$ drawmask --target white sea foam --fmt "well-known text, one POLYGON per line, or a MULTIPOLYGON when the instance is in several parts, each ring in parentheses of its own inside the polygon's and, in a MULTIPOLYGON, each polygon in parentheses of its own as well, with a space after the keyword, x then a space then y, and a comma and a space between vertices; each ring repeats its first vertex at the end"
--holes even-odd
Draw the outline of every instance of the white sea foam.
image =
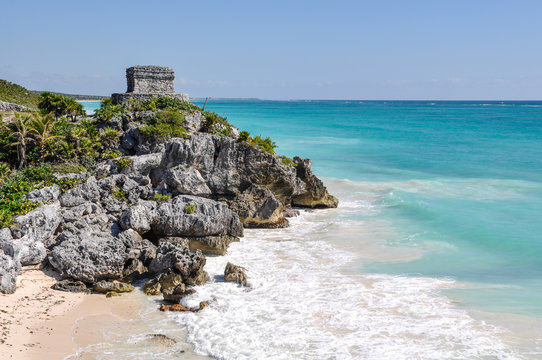
POLYGON ((343 274, 340 269, 357 258, 355 254, 333 248, 329 243, 318 239, 331 229, 333 225, 320 221, 308 221, 307 217, 322 217, 317 212, 293 219, 291 228, 280 230, 248 230, 241 242, 232 244, 226 257, 208 257, 206 268, 212 280, 204 286, 198 287, 198 292, 182 302, 194 307, 199 301, 216 298, 210 307, 199 313, 170 315, 186 326, 189 340, 194 343, 198 352, 220 359, 455 359, 459 358, 510 359, 520 358, 500 340, 501 329, 473 319, 466 312, 455 307, 451 300, 440 294, 440 290, 455 287, 455 282, 450 279, 360 274, 343 274), (225 265, 229 261, 248 268, 249 287, 245 288, 223 281, 222 275, 225 265))

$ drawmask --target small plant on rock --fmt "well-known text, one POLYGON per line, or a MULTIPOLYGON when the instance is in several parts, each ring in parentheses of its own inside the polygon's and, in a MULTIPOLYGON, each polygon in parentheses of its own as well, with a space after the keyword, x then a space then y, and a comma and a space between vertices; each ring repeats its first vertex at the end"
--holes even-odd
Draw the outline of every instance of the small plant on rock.
POLYGON ((153 198, 156 201, 167 201, 171 199, 171 196, 167 194, 158 194, 158 193, 154 195, 153 198))
POLYGON ((129 158, 125 157, 124 157, 114 160, 114 162, 119 172, 133 164, 133 160, 129 158))
POLYGON ((112 195, 115 199, 120 200, 126 200, 127 198, 127 193, 123 190, 117 187, 115 187, 112 191, 112 195))
POLYGON ((191 204, 187 203, 185 206, 185 209, 186 213, 191 214, 195 212, 196 208, 196 204, 191 204))

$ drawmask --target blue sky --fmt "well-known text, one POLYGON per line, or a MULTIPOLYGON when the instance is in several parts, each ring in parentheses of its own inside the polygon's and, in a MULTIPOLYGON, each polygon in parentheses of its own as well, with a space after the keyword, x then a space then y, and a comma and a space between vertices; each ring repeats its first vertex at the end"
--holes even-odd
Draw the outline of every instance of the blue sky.
POLYGON ((542 1, 423 0, 335 1, 224 1, 120 1, 50 1, 0 0, 2 15, 0 77, 23 85, 31 89, 102 95, 125 91, 125 67, 152 64, 173 67, 176 73, 176 91, 189 93, 192 97, 252 97, 273 99, 542 99, 542 1))

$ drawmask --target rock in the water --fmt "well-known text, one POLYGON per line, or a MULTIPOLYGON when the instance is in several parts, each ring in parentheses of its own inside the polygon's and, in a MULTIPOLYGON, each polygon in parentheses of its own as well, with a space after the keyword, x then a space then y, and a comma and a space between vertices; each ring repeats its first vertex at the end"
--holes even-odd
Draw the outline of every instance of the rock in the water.
POLYGON ((296 217, 300 215, 300 211, 298 209, 294 209, 290 207, 283 209, 283 214, 285 218, 289 218, 296 217))
POLYGON ((196 285, 205 283, 208 277, 207 273, 203 270, 206 260, 200 250, 193 253, 187 248, 176 246, 168 242, 161 242, 158 247, 156 256, 149 265, 149 271, 152 273, 161 273, 168 270, 173 269, 181 275, 182 275, 182 282, 188 285, 196 285))
POLYGON ((114 280, 115 281, 107 281, 103 280, 97 282, 94 286, 94 290, 98 292, 105 293, 114 292, 119 293, 130 292, 134 290, 134 286, 129 284, 114 280))
POLYGON ((162 291, 163 295, 163 298, 165 301, 177 303, 178 302, 184 297, 195 293, 195 290, 191 289, 187 289, 185 285, 181 284, 173 288, 166 289, 162 291))
POLYGON ((232 200, 228 202, 230 208, 238 214, 241 221, 246 228, 279 228, 288 226, 288 222, 283 215, 284 206, 269 189, 256 185, 252 185, 247 189, 232 200))
POLYGON ((57 282, 52 286, 52 289, 69 292, 77 292, 90 293, 90 289, 88 288, 84 282, 69 279, 65 279, 57 282))
POLYGON ((199 250, 206 254, 225 255, 227 251, 229 244, 233 242, 239 241, 240 240, 236 237, 228 235, 222 235, 218 236, 213 236, 195 237, 187 238, 188 242, 188 246, 191 251, 195 251, 199 250))
POLYGON ((311 163, 310 159, 303 159, 299 157, 294 157, 293 162, 296 164, 297 176, 306 183, 305 192, 299 195, 295 195, 292 199, 292 205, 304 207, 315 208, 321 207, 336 208, 338 205, 338 200, 327 192, 327 190, 320 179, 313 175, 311 169, 311 163))
POLYGON ((160 295, 161 293, 161 285, 158 278, 154 278, 149 280, 144 284, 144 293, 149 296, 153 296, 160 295))
POLYGON ((143 278, 147 274, 148 270, 143 264, 142 260, 136 259, 129 259, 126 263, 123 272, 123 279, 130 281, 137 280, 143 278))
POLYGON ((154 342, 160 345, 165 346, 172 346, 176 344, 177 342, 176 340, 169 337, 163 334, 148 334, 147 336, 154 342))
POLYGON ((210 301, 201 301, 198 307, 190 308, 188 308, 180 304, 162 304, 160 308, 160 311, 164 311, 185 312, 197 312, 204 309, 205 308, 209 305, 210 301))
POLYGON ((228 262, 225 268, 224 273, 224 277, 226 281, 231 282, 235 282, 241 285, 246 286, 247 286, 248 277, 247 277, 246 273, 246 269, 240 266, 232 264, 233 263, 228 262))

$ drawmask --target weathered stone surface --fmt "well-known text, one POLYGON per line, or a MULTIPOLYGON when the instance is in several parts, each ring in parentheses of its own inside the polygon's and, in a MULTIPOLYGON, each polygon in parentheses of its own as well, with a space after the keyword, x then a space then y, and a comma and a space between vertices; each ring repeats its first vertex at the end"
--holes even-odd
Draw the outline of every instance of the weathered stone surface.
POLYGON ((193 253, 188 249, 184 247, 179 247, 167 242, 161 242, 157 249, 157 255, 151 262, 149 266, 150 273, 161 273, 169 270, 173 270, 182 276, 182 282, 188 285, 196 285, 205 283, 209 277, 203 269, 206 260, 200 250, 193 253))
POLYGON ((16 279, 17 275, 20 270, 20 264, 18 265, 15 259, 11 256, 7 255, 0 249, 0 292, 4 294, 10 294, 15 292, 16 288, 16 279))
POLYGON ((303 159, 299 157, 294 157, 293 162, 296 164, 297 176, 306 183, 305 192, 299 195, 294 196, 292 200, 292 205, 312 208, 323 207, 327 207, 334 208, 338 206, 338 200, 327 192, 327 190, 322 181, 312 174, 311 168, 311 163, 310 159, 303 159))
POLYGON ((172 288, 163 289, 162 294, 163 292, 163 297, 164 301, 172 302, 177 303, 184 297, 195 293, 195 289, 187 289, 185 285, 183 284, 182 284, 172 288))
POLYGON ((90 293, 90 291, 84 282, 69 279, 65 279, 57 282, 52 286, 52 289, 69 292, 77 292, 90 293))
POLYGON ((237 214, 230 210, 227 205, 212 200, 191 196, 179 195, 170 202, 161 204, 157 209, 159 215, 158 219, 152 226, 153 232, 158 235, 164 237, 168 236, 183 237, 227 235, 236 236, 243 236, 243 230, 242 225, 239 220, 237 214))
POLYGON ((158 278, 157 277, 149 280, 144 284, 144 293, 149 296, 153 296, 160 295, 161 293, 161 285, 158 278))
POLYGON ((141 234, 148 232, 151 228, 151 225, 158 221, 159 213, 156 211, 157 203, 153 201, 149 201, 139 200, 137 204, 124 211, 119 220, 121 227, 125 229, 132 229, 141 234))
POLYGON ((207 185, 205 180, 194 166, 180 165, 164 171, 162 178, 163 178, 164 188, 165 188, 175 194, 184 194, 201 196, 210 195, 211 191, 207 185))
POLYGON ((29 110, 29 108, 25 106, 7 102, 3 101, 0 100, 0 111, 16 111, 20 112, 21 111, 25 111, 29 110))
POLYGON ((15 239, 19 239, 25 236, 35 241, 43 241, 52 236, 59 225, 61 221, 61 219, 58 213, 61 205, 57 202, 54 203, 40 206, 24 215, 18 216, 13 219, 15 224, 11 229, 12 234, 15 239))
POLYGON ((201 250, 205 254, 225 255, 227 251, 229 244, 233 242, 239 241, 240 240, 236 237, 228 235, 221 235, 217 236, 212 236, 196 237, 186 238, 188 246, 191 251, 201 250))
POLYGON ((241 221, 245 227, 252 228, 278 228, 288 226, 288 222, 283 215, 284 206, 274 195, 271 191, 261 186, 255 185, 251 185, 250 187, 230 201, 228 201, 230 208, 238 214, 241 221))
POLYGON ((246 273, 246 269, 240 266, 232 264, 233 263, 228 262, 225 268, 224 273, 224 277, 226 281, 231 282, 235 282, 241 285, 246 286, 247 286, 248 277, 247 277, 246 273))
POLYGON ((148 270, 144 265, 142 261, 138 259, 129 259, 126 263, 124 267, 123 274, 123 279, 128 281, 132 281, 143 278, 147 274, 148 270))
POLYGON ((70 277, 74 279, 89 282, 95 282, 104 279, 117 279, 121 278, 124 264, 127 259, 125 245, 110 233, 93 231, 90 229, 86 228, 74 233, 67 231, 59 235, 60 244, 56 245, 51 252, 48 257, 50 263, 56 269, 65 277, 70 277))
POLYGON ((110 281, 101 280, 94 284, 94 290, 98 292, 104 293, 113 292, 119 293, 130 292, 134 290, 134 286, 129 284, 114 280, 110 281))
POLYGON ((61 192, 60 188, 57 184, 53 184, 55 185, 45 187, 37 190, 32 191, 25 195, 24 198, 37 203, 42 202, 44 203, 52 201, 57 200, 61 192))
POLYGON ((46 255, 46 249, 42 241, 36 241, 28 235, 26 235, 19 239, 14 239, 11 244, 13 251, 15 260, 21 263, 21 265, 35 265, 41 263, 45 259, 46 255))

